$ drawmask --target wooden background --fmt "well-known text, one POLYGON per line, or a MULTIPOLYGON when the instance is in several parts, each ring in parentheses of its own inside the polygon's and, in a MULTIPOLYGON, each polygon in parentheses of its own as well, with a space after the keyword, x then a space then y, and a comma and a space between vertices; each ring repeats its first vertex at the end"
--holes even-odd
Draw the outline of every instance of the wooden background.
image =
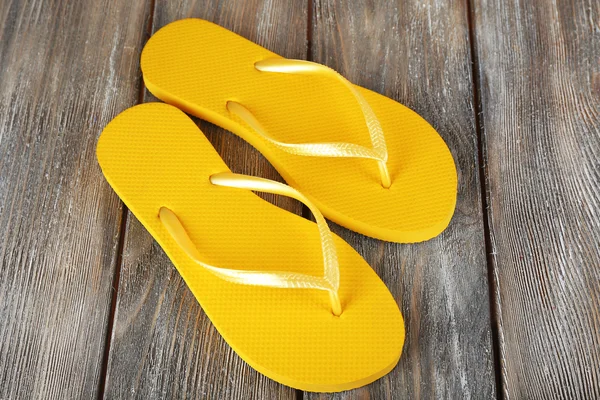
MULTIPOLYGON (((407 398, 600 399, 600 3, 593 0, 512 1, 508 0, 296 0, 78 0, 1 0, 0 11, 0 399, 124 398, 309 399, 407 398), (407 339, 401 361, 389 375, 366 387, 333 395, 303 393, 275 383, 249 368, 220 337, 160 248, 112 192, 95 161, 95 145, 102 128, 119 112, 140 102, 155 100, 143 88, 139 66, 140 51, 152 33, 173 20, 195 16, 213 21, 286 57, 313 60, 333 67, 354 82, 398 100, 422 114, 446 140, 457 163, 460 188, 455 216, 447 230, 435 239, 416 245, 397 245, 369 239, 332 224, 334 230, 358 250, 386 282, 406 318, 407 339)), ((197 122, 233 171, 281 179, 265 159, 236 136, 202 121, 197 122)), ((267 199, 293 212, 308 215, 294 200, 271 197, 267 199)))

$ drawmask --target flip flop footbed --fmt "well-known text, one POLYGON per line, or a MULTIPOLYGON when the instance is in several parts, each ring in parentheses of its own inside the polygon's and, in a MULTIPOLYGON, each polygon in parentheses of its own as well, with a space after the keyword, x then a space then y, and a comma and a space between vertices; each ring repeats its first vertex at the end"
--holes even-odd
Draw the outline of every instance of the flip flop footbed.
POLYGON ((228 101, 238 102, 251 111, 270 135, 280 142, 295 143, 343 142, 372 147, 361 109, 350 91, 338 81, 327 76, 290 74, 257 71, 254 66, 256 62, 279 56, 217 25, 198 19, 187 19, 172 23, 159 30, 148 42, 142 54, 141 64, 145 83, 150 91, 160 99, 194 115, 226 128, 248 141, 268 158, 288 183, 310 198, 329 219, 358 232, 380 239, 398 242, 418 242, 435 236, 447 227, 454 211, 457 188, 457 175, 453 159, 444 141, 430 125, 416 113, 401 104, 367 89, 356 87, 370 105, 382 125, 389 156, 387 164, 393 184, 388 190, 382 187, 377 162, 369 159, 313 157, 293 155, 278 148, 260 136, 225 107, 228 101))
POLYGON ((344 240, 334 236, 340 264, 340 296, 344 313, 339 318, 332 315, 328 294, 324 291, 305 289, 284 289, 236 284, 221 279, 192 261, 172 239, 158 217, 160 207, 167 207, 177 215, 206 263, 220 267, 245 270, 288 271, 323 276, 323 262, 319 235, 316 224, 264 201, 253 193, 245 190, 215 186, 208 180, 211 175, 229 170, 207 139, 184 113, 166 104, 149 103, 134 107, 117 116, 105 129, 98 142, 97 155, 102 170, 111 186, 167 253, 207 315, 230 346, 251 366, 272 379, 295 388, 312 391, 340 391, 364 385, 386 374, 395 366, 400 356, 404 339, 403 321, 397 305, 387 288, 363 259, 344 240))

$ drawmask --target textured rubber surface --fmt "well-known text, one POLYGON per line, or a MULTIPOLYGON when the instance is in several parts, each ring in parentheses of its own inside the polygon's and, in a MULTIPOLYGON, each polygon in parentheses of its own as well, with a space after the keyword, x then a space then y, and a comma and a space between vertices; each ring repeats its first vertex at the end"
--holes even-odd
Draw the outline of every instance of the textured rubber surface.
POLYGON ((236 116, 230 114, 226 108, 227 100, 237 101, 250 110, 265 127, 271 136, 279 141, 290 143, 325 142, 348 142, 371 147, 368 131, 358 104, 351 93, 341 83, 326 77, 262 72, 254 68, 254 62, 279 56, 215 24, 199 19, 186 19, 171 23, 158 31, 147 43, 142 53, 141 64, 145 84, 156 97, 187 112, 228 129, 252 144, 270 161, 288 183, 311 199, 326 217, 357 232, 383 240, 398 242, 418 242, 434 237, 446 228, 454 212, 457 190, 457 175, 453 159, 444 141, 426 121, 410 109, 388 98, 363 88, 358 88, 380 120, 386 139, 389 155, 388 165, 392 180, 391 189, 382 188, 376 161, 364 159, 323 158, 292 155, 276 148, 255 133, 236 116))
POLYGON ((268 203, 249 191, 211 185, 209 175, 229 170, 212 146, 189 117, 174 107, 161 103, 148 103, 125 110, 104 129, 97 146, 97 157, 103 172, 111 186, 167 253, 212 322, 231 347, 251 366, 265 375, 288 386, 309 391, 338 391, 358 387, 376 380, 391 370, 399 360, 404 340, 403 320, 397 305, 387 288, 370 267, 346 242, 334 235, 340 263, 340 296, 344 313, 339 317, 332 316, 328 294, 323 291, 304 289, 282 289, 240 285, 221 280, 192 261, 175 243, 159 220, 159 208, 164 206, 175 212, 206 262, 218 267, 270 271, 292 271, 318 275, 323 275, 323 263, 318 230, 315 223, 268 203))

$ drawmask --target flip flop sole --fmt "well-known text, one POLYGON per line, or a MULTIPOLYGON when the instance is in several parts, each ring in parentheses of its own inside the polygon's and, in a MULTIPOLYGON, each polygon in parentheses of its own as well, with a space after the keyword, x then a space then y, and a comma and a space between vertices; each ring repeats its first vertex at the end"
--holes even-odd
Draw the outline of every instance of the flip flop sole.
POLYGON ((370 383, 389 372, 399 360, 404 340, 403 320, 397 305, 387 288, 361 256, 338 236, 334 237, 340 263, 340 297, 344 313, 339 317, 333 316, 327 292, 307 289, 282 289, 236 284, 222 280, 192 261, 177 245, 159 220, 158 213, 163 206, 175 212, 205 261, 211 265, 228 268, 269 271, 289 271, 317 275, 323 275, 323 263, 317 224, 270 204, 249 191, 216 186, 208 181, 211 174, 230 171, 214 148, 189 117, 174 107, 161 103, 148 103, 123 111, 104 129, 97 146, 98 161, 106 178, 117 194, 163 248, 216 328, 237 354, 256 370, 278 382, 301 390, 330 392, 350 389, 370 383))
POLYGON ((387 163, 393 184, 388 190, 382 187, 377 162, 368 159, 312 157, 292 155, 272 145, 225 108, 228 101, 237 101, 250 110, 265 127, 269 135, 282 142, 290 143, 347 142, 372 147, 362 113, 356 100, 344 85, 328 77, 262 72, 254 68, 255 62, 279 56, 224 28, 204 20, 188 19, 174 22, 160 29, 147 43, 142 54, 141 65, 146 86, 158 98, 187 112, 230 130, 256 147, 274 166, 289 184, 309 197, 329 219, 360 233, 383 240, 406 243, 427 240, 439 234, 448 226, 455 208, 457 192, 457 174, 453 158, 443 139, 423 118, 403 105, 382 95, 357 86, 379 119, 385 135, 389 157, 387 163))

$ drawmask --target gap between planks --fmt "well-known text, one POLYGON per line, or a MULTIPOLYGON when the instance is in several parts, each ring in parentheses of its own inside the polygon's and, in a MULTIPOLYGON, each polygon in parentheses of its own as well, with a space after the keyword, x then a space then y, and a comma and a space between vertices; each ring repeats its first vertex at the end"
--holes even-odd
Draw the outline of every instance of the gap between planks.
POLYGON ((504 400, 502 372, 498 324, 497 320, 499 311, 497 301, 497 283, 494 272, 493 251, 488 213, 488 195, 487 166, 486 162, 487 156, 484 140, 483 129, 483 121, 479 118, 482 111, 480 88, 478 52, 475 36, 475 19, 472 0, 466 0, 467 19, 470 47, 470 58, 472 69, 473 88, 474 116, 476 136, 477 140, 479 180, 480 184, 482 213, 488 282, 488 289, 490 312, 490 326, 492 335, 492 357, 494 369, 496 396, 498 400, 504 400))
MULTIPOLYGON (((105 336, 105 341, 104 350, 99 381, 98 398, 100 400, 104 398, 106 383, 108 364, 111 351, 111 341, 115 320, 115 316, 120 279, 123 260, 123 255, 129 209, 120 199, 122 206, 121 222, 119 230, 119 239, 117 249, 115 272, 112 285, 112 292, 110 308, 105 336)), ((146 33, 142 35, 143 40, 146 40, 146 36, 152 33, 156 0, 150 0, 150 8, 148 22, 144 28, 146 33)), ((142 104, 145 91, 145 86, 142 77, 140 73, 139 82, 139 88, 138 98, 136 104, 142 104)))

